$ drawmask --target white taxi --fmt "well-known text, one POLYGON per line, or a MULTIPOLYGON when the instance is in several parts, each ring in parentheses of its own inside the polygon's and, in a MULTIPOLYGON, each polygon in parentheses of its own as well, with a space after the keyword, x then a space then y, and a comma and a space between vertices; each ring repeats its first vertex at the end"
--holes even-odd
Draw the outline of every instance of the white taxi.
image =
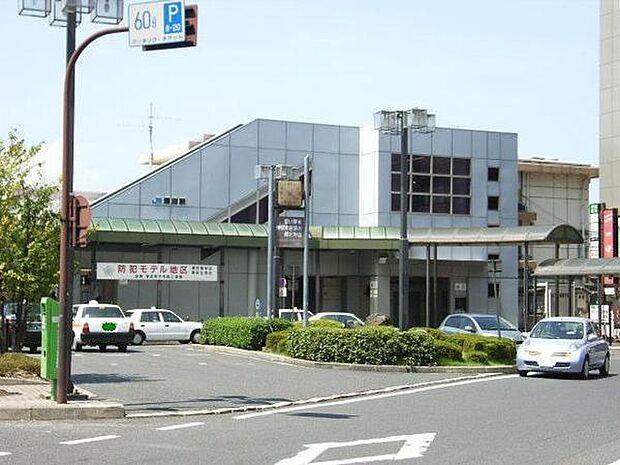
POLYGON ((125 352, 134 337, 134 324, 124 314, 119 305, 107 304, 101 304, 93 299, 86 304, 73 305, 73 350, 80 351, 85 346, 98 346, 101 351, 105 351, 108 345, 117 346, 119 351, 125 352))
POLYGON ((133 323, 135 327, 135 333, 132 342, 135 345, 141 345, 145 340, 150 342, 157 341, 178 341, 182 343, 200 343, 200 339, 202 324, 201 322, 185 321, 173 312, 169 310, 152 307, 148 309, 132 309, 125 312, 133 323))

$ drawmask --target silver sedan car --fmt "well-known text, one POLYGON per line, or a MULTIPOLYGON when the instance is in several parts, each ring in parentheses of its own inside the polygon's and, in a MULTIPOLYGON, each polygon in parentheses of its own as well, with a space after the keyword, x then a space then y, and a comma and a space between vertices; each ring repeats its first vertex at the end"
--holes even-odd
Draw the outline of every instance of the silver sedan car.
POLYGON ((526 376, 529 371, 580 374, 583 379, 587 379, 591 370, 598 369, 603 377, 609 374, 610 360, 609 346, 606 340, 598 334, 595 327, 590 320, 576 317, 554 317, 541 320, 536 324, 523 344, 517 350, 517 369, 520 376, 526 376))

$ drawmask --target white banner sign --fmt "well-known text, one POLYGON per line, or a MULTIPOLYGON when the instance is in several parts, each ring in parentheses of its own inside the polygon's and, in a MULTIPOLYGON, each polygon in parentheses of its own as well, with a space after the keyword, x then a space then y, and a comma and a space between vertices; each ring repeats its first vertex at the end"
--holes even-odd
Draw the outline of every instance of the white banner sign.
POLYGON ((217 281, 217 265, 211 265, 176 264, 148 263, 136 263, 130 262, 118 263, 101 262, 97 264, 97 279, 102 280, 154 280, 187 281, 217 281))

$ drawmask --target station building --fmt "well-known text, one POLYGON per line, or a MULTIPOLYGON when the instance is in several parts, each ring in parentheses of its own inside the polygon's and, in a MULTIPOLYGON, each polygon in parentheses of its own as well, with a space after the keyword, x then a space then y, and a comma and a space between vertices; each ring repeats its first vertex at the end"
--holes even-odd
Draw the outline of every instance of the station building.
MULTIPOLYGON (((310 311, 351 311, 362 317, 375 312, 398 314, 398 248, 400 168, 400 136, 386 135, 372 128, 258 119, 196 145, 181 156, 92 203, 93 229, 87 250, 80 252, 80 276, 75 275, 74 300, 93 298, 116 302, 124 308, 160 306, 198 320, 225 315, 254 315, 266 299, 267 191, 264 181, 255 179, 255 167, 260 164, 301 166, 306 153, 312 156, 310 287, 310 311), (185 280, 176 275, 180 266, 210 270, 196 280, 185 280), (134 275, 116 275, 111 267, 134 270, 134 275), (162 264, 167 275, 157 274, 154 264, 162 264)), ((440 127, 430 134, 410 133, 408 167, 410 237, 423 237, 418 241, 410 239, 410 320, 416 325, 425 324, 424 313, 429 300, 428 271, 429 243, 435 248, 431 325, 437 325, 446 314, 456 311, 495 313, 498 302, 503 316, 518 323, 518 251, 516 245, 496 245, 462 239, 444 243, 432 240, 435 234, 468 235, 477 228, 484 232, 518 226, 519 183, 516 134, 440 127), (501 261, 501 272, 492 277, 487 260, 501 261), (499 303, 495 298, 494 281, 498 283, 499 303)), ((277 302, 281 308, 301 307, 302 251, 298 249, 279 249, 279 275, 287 277, 287 294, 277 302)), ((286 212, 293 217, 300 212, 286 212)))

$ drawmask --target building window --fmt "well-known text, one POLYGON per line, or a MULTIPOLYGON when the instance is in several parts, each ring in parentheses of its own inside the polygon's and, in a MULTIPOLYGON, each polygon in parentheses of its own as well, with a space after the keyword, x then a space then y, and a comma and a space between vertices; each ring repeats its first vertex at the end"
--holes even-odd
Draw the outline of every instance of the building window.
POLYGON ((179 205, 186 205, 186 198, 184 197, 179 197, 179 205))
POLYGON ((170 200, 171 200, 169 196, 167 196, 163 198, 163 202, 165 205, 169 205, 170 204, 170 200))
POLYGON ((499 254, 491 253, 492 254, 488 254, 488 256, 487 260, 490 261, 496 261, 500 260, 500 256, 499 254))
POLYGON ((497 211, 499 208, 499 197, 497 196, 488 196, 488 210, 491 211, 497 211))
MULTIPOLYGON (((408 211, 418 213, 449 214, 469 215, 471 200, 471 159, 421 155, 411 155, 407 161, 407 166, 410 172, 406 173, 409 199, 408 211)), ((400 187, 401 177, 400 168, 401 154, 391 154, 391 211, 400 211, 400 187)))
POLYGON ((171 200, 171 204, 174 205, 178 205, 178 197, 172 197, 171 200))
POLYGON ((419 213, 430 213, 430 196, 426 195, 412 195, 412 211, 419 213))
POLYGON ((497 167, 489 167, 488 170, 488 181, 499 181, 499 168, 497 167))
POLYGON ((498 297, 500 294, 500 283, 495 283, 492 282, 488 283, 488 297, 495 297, 497 293, 498 297))

